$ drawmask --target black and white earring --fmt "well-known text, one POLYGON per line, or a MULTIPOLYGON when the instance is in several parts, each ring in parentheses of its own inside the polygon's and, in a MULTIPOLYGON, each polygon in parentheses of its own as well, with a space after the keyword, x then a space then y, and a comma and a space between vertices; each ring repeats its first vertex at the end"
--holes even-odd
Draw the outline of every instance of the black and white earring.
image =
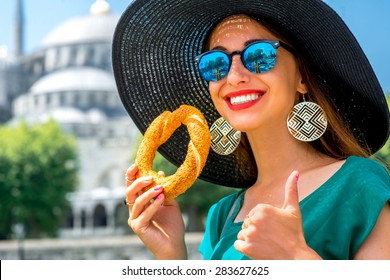
POLYGON ((316 140, 322 136, 325 132, 327 128, 327 120, 326 115, 324 111, 318 104, 311 102, 307 102, 303 94, 303 101, 295 105, 292 109, 288 116, 287 121, 287 126, 289 131, 292 136, 301 141, 310 142, 316 140))
POLYGON ((241 136, 241 132, 236 130, 222 117, 215 121, 212 125, 210 129, 211 141, 211 146, 212 150, 218 154, 226 156, 232 153, 239 145, 241 136))

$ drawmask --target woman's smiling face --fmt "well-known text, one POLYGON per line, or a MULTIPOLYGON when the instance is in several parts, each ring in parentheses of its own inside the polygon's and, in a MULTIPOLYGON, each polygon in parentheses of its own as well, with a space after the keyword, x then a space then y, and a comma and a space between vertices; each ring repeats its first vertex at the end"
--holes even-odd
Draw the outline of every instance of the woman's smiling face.
MULTIPOLYGON (((294 104, 297 97, 297 92, 306 93, 306 88, 302 81, 294 56, 282 47, 278 47, 277 52, 276 65, 270 70, 261 74, 252 73, 244 67, 238 54, 232 57, 232 64, 227 76, 219 81, 209 83, 209 90, 213 101, 220 114, 234 127, 238 130, 246 132, 269 127, 275 129, 279 127, 286 129, 286 122, 287 116, 294 104)), ((239 51, 255 40, 280 40, 258 22, 245 15, 234 15, 223 20, 212 32, 209 39, 209 50, 218 49, 228 52, 239 51)))

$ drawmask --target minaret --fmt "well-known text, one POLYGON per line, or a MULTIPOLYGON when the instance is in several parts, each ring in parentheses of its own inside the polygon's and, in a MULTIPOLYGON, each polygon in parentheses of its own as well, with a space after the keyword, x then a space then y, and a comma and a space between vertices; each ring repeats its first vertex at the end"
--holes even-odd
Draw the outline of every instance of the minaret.
POLYGON ((16 5, 16 11, 14 31, 14 54, 16 58, 18 58, 24 55, 24 17, 23 0, 17 0, 16 5))

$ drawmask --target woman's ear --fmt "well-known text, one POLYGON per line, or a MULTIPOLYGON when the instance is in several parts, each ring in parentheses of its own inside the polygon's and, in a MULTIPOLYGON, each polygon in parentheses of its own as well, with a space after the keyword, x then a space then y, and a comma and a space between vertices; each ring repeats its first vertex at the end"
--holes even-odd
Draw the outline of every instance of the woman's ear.
POLYGON ((297 92, 298 92, 302 94, 306 94, 308 92, 307 87, 302 78, 303 77, 300 77, 298 83, 297 88, 297 92))

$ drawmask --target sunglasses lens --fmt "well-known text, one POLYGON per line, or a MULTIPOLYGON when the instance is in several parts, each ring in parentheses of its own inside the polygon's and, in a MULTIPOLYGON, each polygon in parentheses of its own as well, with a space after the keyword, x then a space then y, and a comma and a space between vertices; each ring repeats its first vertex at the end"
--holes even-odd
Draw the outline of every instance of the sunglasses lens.
POLYGON ((203 79, 207 81, 218 81, 224 78, 227 74, 229 70, 229 59, 228 55, 222 52, 218 51, 212 51, 204 54, 199 60, 199 70, 203 79))
POLYGON ((276 60, 276 50, 270 43, 264 42, 259 42, 249 46, 242 55, 242 60, 246 68, 253 73, 263 73, 273 68, 275 64, 276 60))

